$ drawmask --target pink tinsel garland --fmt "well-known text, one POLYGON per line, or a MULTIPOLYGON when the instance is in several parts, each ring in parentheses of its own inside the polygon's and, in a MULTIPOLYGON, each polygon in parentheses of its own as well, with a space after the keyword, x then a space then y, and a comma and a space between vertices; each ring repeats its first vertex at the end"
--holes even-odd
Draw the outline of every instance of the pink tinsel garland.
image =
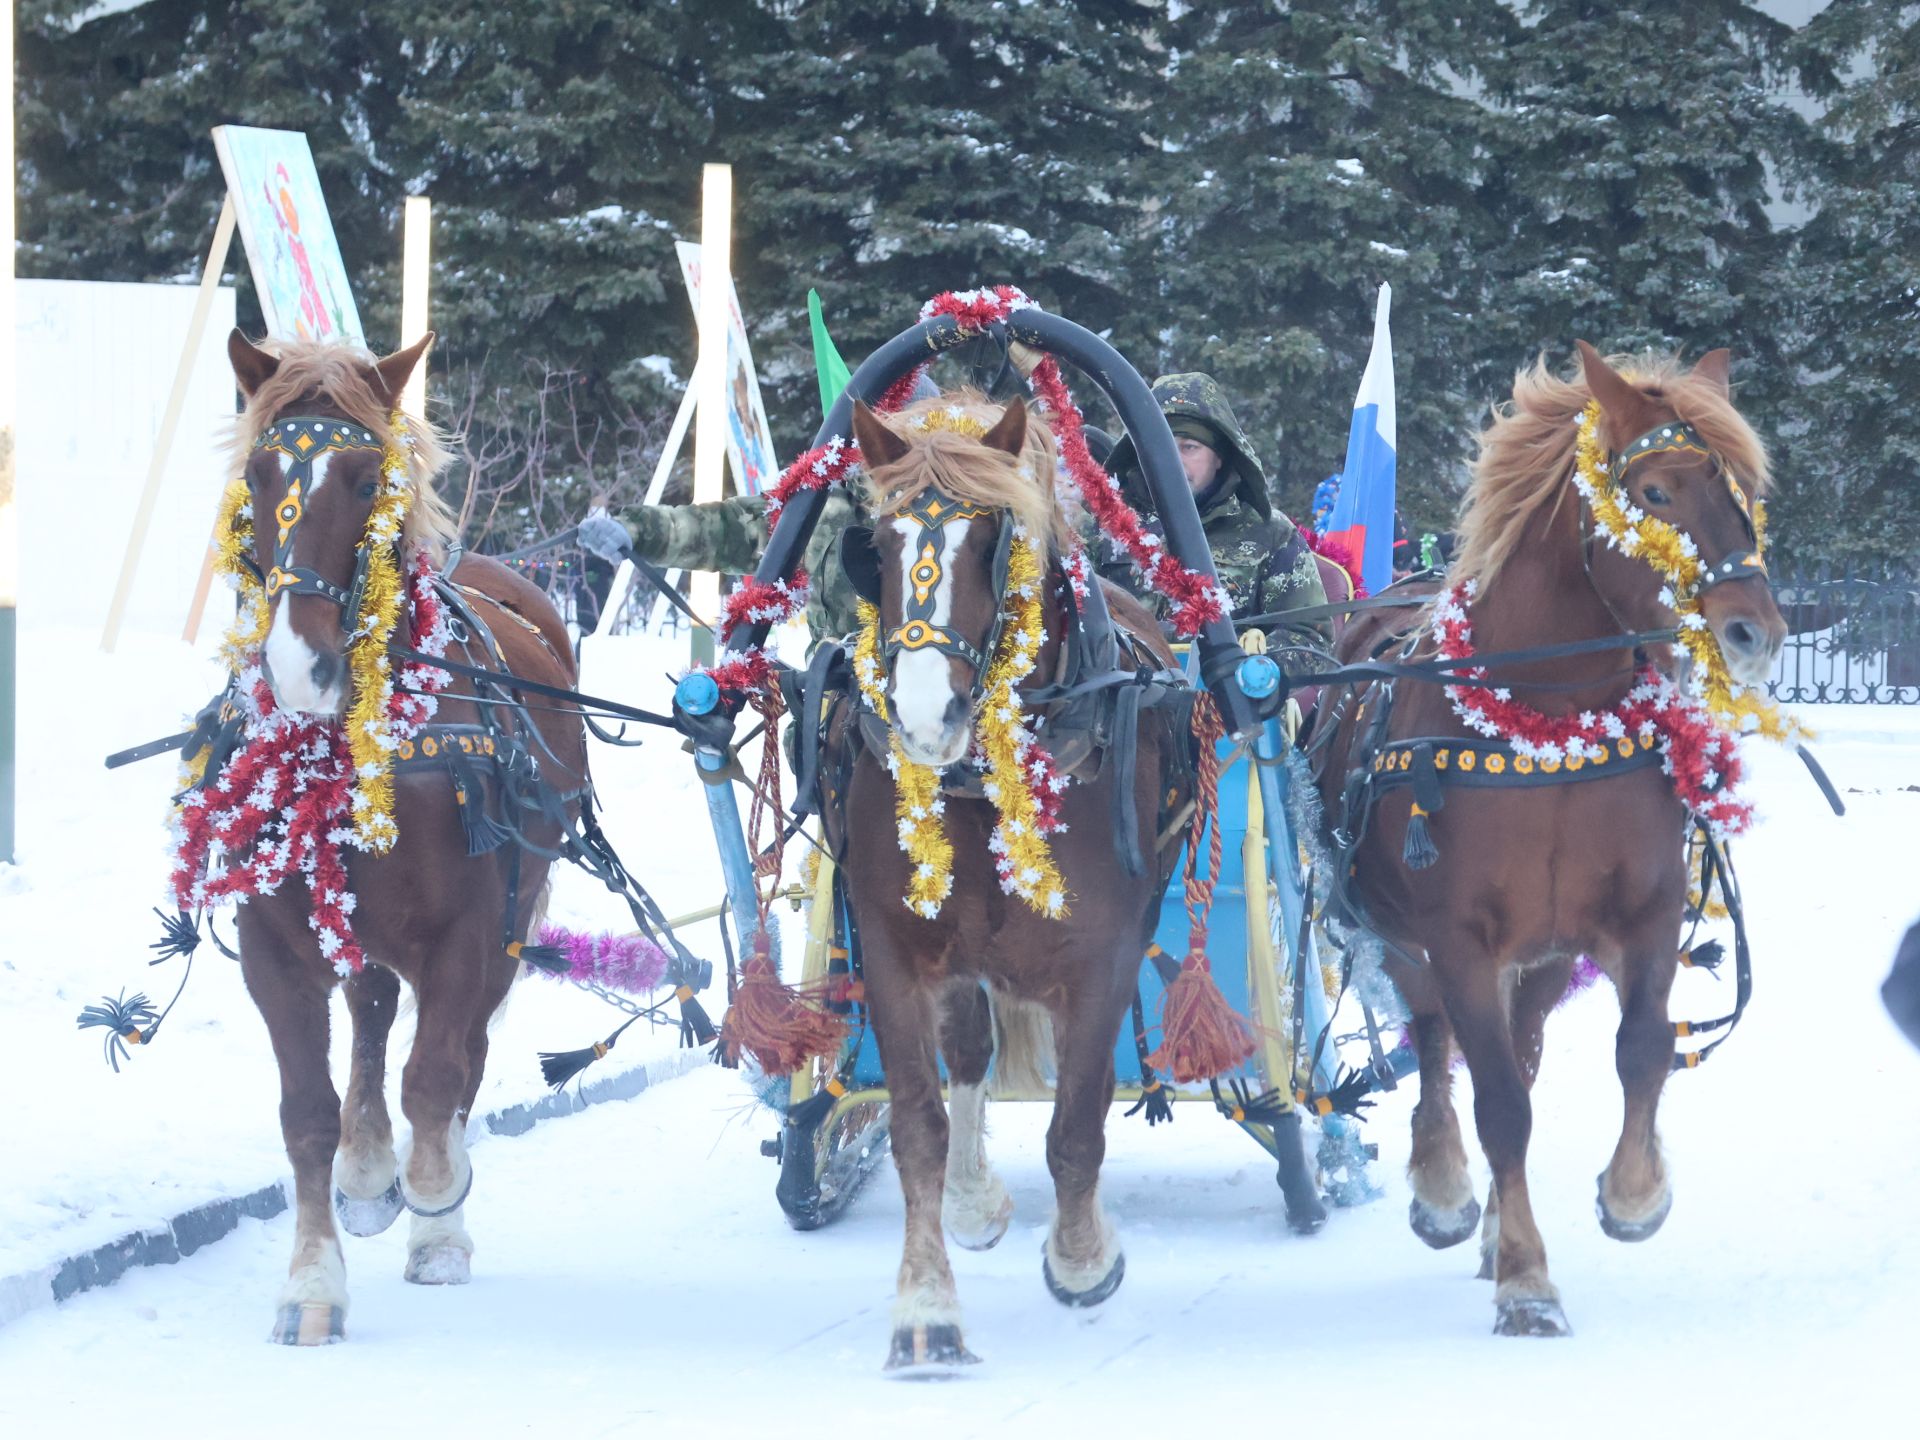
POLYGON ((539 944, 560 949, 568 962, 568 973, 553 978, 591 981, 611 990, 639 995, 657 988, 665 977, 669 958, 659 946, 640 934, 595 934, 548 923, 541 926, 537 938, 539 944))

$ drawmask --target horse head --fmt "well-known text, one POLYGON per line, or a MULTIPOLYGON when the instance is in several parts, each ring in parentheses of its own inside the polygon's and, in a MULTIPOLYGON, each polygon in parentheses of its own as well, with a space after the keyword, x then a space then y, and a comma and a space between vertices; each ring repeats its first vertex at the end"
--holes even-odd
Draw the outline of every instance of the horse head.
MULTIPOLYGON (((1747 686, 1764 683, 1784 641, 1787 628, 1774 600, 1762 558, 1756 507, 1765 478, 1765 454, 1731 406, 1728 385, 1729 351, 1712 350, 1673 382, 1638 383, 1615 370, 1584 340, 1578 346, 1588 391, 1599 406, 1598 434, 1607 454, 1606 476, 1632 509, 1670 525, 1695 551, 1699 567, 1697 592, 1701 616, 1717 641, 1732 679, 1747 686)), ((1662 579, 1626 547, 1595 545, 1588 540, 1588 570, 1597 591, 1625 626, 1636 629, 1672 625, 1675 617, 1662 579)))
POLYGON ((1008 565, 1016 533, 1024 530, 1044 557, 1056 519, 1051 488, 1051 453, 1041 427, 1030 425, 1024 401, 1016 398, 989 424, 992 407, 942 398, 912 407, 900 417, 911 438, 891 428, 862 403, 855 407, 854 429, 873 491, 874 528, 850 527, 841 550, 849 575, 877 613, 877 658, 882 670, 887 715, 908 759, 939 769, 967 755, 976 712, 1007 616, 1008 565))
MULTIPOLYGON (((346 650, 358 625, 370 545, 377 543, 368 530, 394 440, 389 423, 405 385, 434 338, 432 334, 379 361, 347 345, 293 344, 264 348, 251 344, 237 328, 229 337, 229 355, 247 406, 240 423, 239 446, 253 519, 254 553, 250 558, 265 589, 270 618, 263 651, 263 671, 281 707, 330 716, 343 712, 349 690, 346 650)), ((414 465, 404 455, 405 483, 414 484, 414 465)))

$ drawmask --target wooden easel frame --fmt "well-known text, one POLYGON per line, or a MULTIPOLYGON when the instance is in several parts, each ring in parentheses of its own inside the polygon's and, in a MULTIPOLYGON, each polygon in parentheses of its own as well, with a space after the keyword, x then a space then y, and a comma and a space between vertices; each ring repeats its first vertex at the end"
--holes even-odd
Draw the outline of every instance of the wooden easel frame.
MULTIPOLYGON (((162 477, 171 450, 216 291, 230 251, 236 223, 236 212, 230 193, 223 200, 170 395, 155 444, 111 601, 102 640, 102 649, 111 654, 115 649, 157 499, 162 477)), ((196 631, 211 577, 210 566, 204 567, 187 626, 189 640, 196 631)))

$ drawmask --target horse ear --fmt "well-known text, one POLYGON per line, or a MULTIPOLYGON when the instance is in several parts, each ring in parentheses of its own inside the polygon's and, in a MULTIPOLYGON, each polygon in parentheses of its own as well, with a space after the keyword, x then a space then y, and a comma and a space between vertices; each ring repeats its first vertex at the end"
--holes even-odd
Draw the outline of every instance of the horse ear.
POLYGON ((1705 353, 1694 365, 1692 374, 1711 382, 1723 397, 1728 397, 1730 393, 1729 381, 1731 358, 1730 349, 1720 348, 1705 353))
POLYGON ((242 391, 249 399, 276 373, 280 363, 277 357, 252 344, 236 326, 230 333, 228 341, 229 356, 236 379, 242 391))
POLYGON ((1595 348, 1582 339, 1576 342, 1589 392, 1601 405, 1603 420, 1622 433, 1633 431, 1647 406, 1646 397, 1631 383, 1613 369, 1595 348))
POLYGON ((853 414, 854 437, 860 449, 863 463, 869 473, 902 460, 910 453, 911 446, 882 421, 863 400, 856 399, 853 414))
POLYGON ((981 444, 1018 457, 1025 443, 1029 415, 1023 398, 1016 396, 1007 405, 1000 420, 981 437, 981 444))
POLYGON ((376 362, 377 391, 389 408, 397 407, 410 377, 436 338, 435 332, 429 331, 417 342, 376 362))

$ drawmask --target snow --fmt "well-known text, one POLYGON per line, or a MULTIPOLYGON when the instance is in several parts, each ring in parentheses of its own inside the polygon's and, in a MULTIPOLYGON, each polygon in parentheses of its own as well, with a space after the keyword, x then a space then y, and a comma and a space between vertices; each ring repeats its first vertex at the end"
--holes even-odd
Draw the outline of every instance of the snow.
MULTIPOLYGON (((988 1144, 1018 1206, 1012 1234, 990 1253, 952 1252, 970 1345, 986 1362, 952 1386, 899 1386, 880 1379, 902 1220, 889 1164, 835 1227, 793 1234, 773 1201, 774 1167, 757 1149, 775 1128, 736 1075, 715 1068, 475 1150, 474 1283, 461 1290, 404 1285, 404 1228, 346 1245, 352 1302, 346 1346, 311 1353, 263 1343, 290 1249, 291 1217, 253 1222, 186 1261, 25 1316, 0 1333, 0 1428, 47 1435, 95 1418, 109 1383, 155 1436, 332 1435, 368 1417, 469 1435, 848 1434, 1009 1435, 1242 1429, 1308 1415, 1325 1431, 1473 1436, 1548 1417, 1555 1436, 1614 1435, 1653 1416, 1697 1433, 1759 1436, 1880 1430, 1919 1333, 1920 1249, 1911 1222, 1920 1187, 1920 1062, 1880 1010, 1876 987, 1917 907, 1911 856, 1920 798, 1920 712, 1836 706, 1807 713, 1850 816, 1834 819, 1791 755, 1749 746, 1762 824, 1734 850, 1751 908, 1758 990, 1745 1023, 1706 1067, 1671 1079, 1661 1113, 1676 1202, 1664 1231, 1638 1247, 1605 1240, 1593 1217, 1593 1184, 1619 1129, 1611 996, 1604 985, 1571 1000, 1549 1026, 1530 1168, 1536 1211, 1576 1335, 1555 1343, 1497 1340, 1472 1247, 1430 1252, 1406 1230, 1409 1086, 1383 1100, 1368 1124, 1387 1197, 1304 1239, 1287 1233, 1270 1163, 1229 1125, 1193 1106, 1156 1130, 1113 1113, 1102 1190, 1127 1252, 1127 1281, 1104 1308, 1070 1313, 1045 1295, 1038 1255, 1050 1209, 1042 1106, 995 1107, 988 1144)), ((229 962, 208 950, 161 1041, 113 1077, 71 1017, 103 989, 171 993, 172 967, 143 973, 162 877, 167 761, 105 773, 99 755, 166 731, 210 691, 211 669, 174 640, 131 635, 107 658, 85 633, 41 625, 22 635, 22 864, 0 873, 0 1067, 7 1183, 0 1190, 0 1275, 46 1262, 218 1194, 236 1193, 284 1174, 265 1036, 229 962)), ((670 914, 717 901, 716 868, 692 765, 670 740, 593 757, 615 843, 670 914)), ((495 1033, 484 1107, 539 1093, 533 1050, 582 1044, 611 1028, 605 1008, 554 985, 527 981, 495 1033)), ((592 654, 585 688, 659 704, 677 657, 657 641, 592 654)), ((623 917, 613 897, 570 875, 556 889, 556 919, 608 927, 623 917)), ((1685 971, 1676 985, 1676 1016, 1721 1014, 1732 981, 1685 971)), ((663 1054, 671 1039, 630 1032, 610 1065, 663 1054)))

